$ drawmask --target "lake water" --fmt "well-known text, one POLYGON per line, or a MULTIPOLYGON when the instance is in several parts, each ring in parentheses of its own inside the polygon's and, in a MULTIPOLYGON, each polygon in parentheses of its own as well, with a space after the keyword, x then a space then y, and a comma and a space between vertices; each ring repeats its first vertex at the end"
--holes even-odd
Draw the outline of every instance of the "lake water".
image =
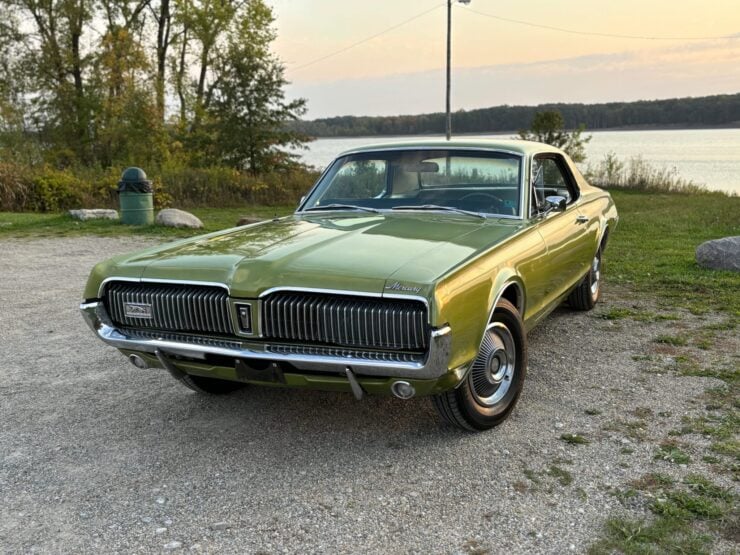
MULTIPOLYGON (((740 195, 740 129, 697 129, 691 130, 592 131, 593 138, 587 146, 587 163, 597 163, 610 151, 614 152, 621 160, 640 155, 652 165, 673 169, 683 178, 716 190, 734 191, 740 195)), ((307 164, 323 167, 341 152, 361 145, 384 142, 394 142, 425 137, 353 137, 349 138, 321 138, 309 144, 308 150, 302 152, 302 160, 307 164)), ((459 138, 512 137, 511 133, 506 134, 466 135, 459 138)))

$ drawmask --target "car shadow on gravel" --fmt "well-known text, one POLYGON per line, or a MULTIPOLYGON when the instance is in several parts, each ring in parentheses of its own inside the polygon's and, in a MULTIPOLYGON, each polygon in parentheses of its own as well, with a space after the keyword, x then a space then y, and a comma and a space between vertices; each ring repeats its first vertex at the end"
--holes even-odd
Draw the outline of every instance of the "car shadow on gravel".
MULTIPOLYGON (((217 451, 222 447, 248 447, 250 455, 261 452, 278 464, 286 463, 285 455, 291 452, 290 446, 311 445, 311 449, 301 450, 310 460, 336 456, 342 451, 345 457, 367 459, 368 454, 382 455, 387 451, 424 449, 432 445, 453 443, 472 435, 441 423, 428 400, 423 398, 404 401, 393 398, 366 398, 358 402, 350 394, 314 391, 302 391, 252 386, 225 396, 203 397, 181 389, 173 382, 174 391, 157 401, 157 414, 169 415, 167 424, 161 420, 155 437, 149 436, 154 441, 180 442, 187 438, 196 439, 205 450, 217 451), (362 444, 362 452, 352 451, 355 444, 362 444)), ((128 416, 129 424, 146 428, 152 413, 137 413, 138 425, 128 416)), ((146 435, 139 439, 146 441, 146 435)))

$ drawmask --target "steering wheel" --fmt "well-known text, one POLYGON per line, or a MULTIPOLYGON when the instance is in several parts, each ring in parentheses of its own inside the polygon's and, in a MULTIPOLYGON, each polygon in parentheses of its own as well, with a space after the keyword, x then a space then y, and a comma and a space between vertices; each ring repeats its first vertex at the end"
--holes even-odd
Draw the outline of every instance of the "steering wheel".
POLYGON ((473 192, 466 195, 460 198, 460 201, 464 201, 478 197, 484 200, 483 201, 475 204, 483 204, 487 201, 492 201, 497 204, 496 208, 500 213, 502 209, 505 208, 505 204, 503 200, 497 196, 490 193, 477 192, 473 192))

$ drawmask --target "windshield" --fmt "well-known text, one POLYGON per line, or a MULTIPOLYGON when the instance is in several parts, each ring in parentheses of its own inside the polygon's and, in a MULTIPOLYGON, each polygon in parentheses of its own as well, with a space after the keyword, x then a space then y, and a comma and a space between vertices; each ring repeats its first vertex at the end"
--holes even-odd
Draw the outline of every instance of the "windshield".
POLYGON ((516 155, 494 151, 442 150, 421 150, 380 151, 354 154, 338 158, 322 178, 303 206, 303 210, 454 210, 458 214, 469 213, 504 216, 518 216, 520 212, 522 158, 516 155))

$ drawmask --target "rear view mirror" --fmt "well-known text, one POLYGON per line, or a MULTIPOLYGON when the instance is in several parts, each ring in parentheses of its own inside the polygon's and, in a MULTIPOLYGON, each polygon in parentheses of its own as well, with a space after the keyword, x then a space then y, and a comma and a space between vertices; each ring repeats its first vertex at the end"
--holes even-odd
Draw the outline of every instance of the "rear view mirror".
POLYGON ((416 163, 402 164, 401 167, 402 171, 406 172, 419 173, 439 173, 439 165, 435 162, 420 162, 416 163))
POLYGON ((544 199, 548 204, 548 208, 562 211, 566 209, 567 202, 565 197, 561 196, 554 195, 552 196, 548 196, 544 199))

